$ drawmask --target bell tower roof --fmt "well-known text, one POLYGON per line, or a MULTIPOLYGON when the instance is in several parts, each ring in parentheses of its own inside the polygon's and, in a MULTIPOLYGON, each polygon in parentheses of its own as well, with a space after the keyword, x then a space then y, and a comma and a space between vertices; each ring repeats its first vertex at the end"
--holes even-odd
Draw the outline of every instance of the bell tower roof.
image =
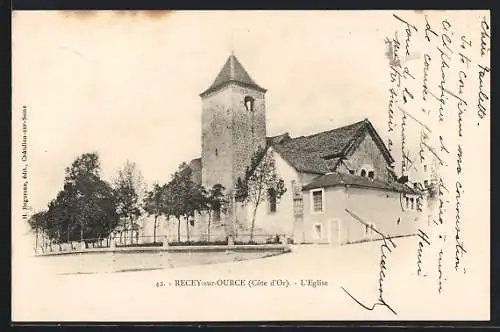
POLYGON ((209 93, 214 91, 228 83, 233 82, 246 87, 250 87, 255 89, 261 92, 266 92, 266 90, 258 85, 250 76, 241 64, 234 54, 231 54, 222 68, 214 81, 209 88, 200 94, 201 98, 202 97, 209 93))

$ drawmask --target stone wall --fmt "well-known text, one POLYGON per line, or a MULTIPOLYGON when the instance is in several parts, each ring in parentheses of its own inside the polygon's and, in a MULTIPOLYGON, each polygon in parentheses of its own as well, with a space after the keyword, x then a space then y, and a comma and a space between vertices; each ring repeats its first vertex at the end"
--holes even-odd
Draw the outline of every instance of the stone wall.
POLYGON ((228 87, 208 96, 203 99, 202 120, 202 181, 203 185, 210 187, 215 184, 219 183, 227 187, 232 185, 232 164, 233 166, 232 141, 233 137, 231 132, 232 122, 231 106, 232 100, 232 89, 228 87))
MULTIPOLYGON (((354 169, 356 175, 360 175, 362 169, 365 169, 367 177, 369 171, 374 171, 374 177, 384 181, 391 181, 387 168, 388 165, 382 153, 369 134, 368 133, 364 139, 357 148, 347 159, 345 163, 349 168, 354 169)), ((338 171, 346 173, 349 171, 344 167, 338 167, 338 171)))
POLYGON ((238 86, 233 86, 232 91, 232 108, 233 112, 232 125, 232 132, 233 150, 234 154, 232 159, 233 169, 233 180, 235 183, 238 177, 244 177, 246 168, 250 166, 251 158, 257 149, 265 146, 266 128, 265 101, 265 94, 252 89, 245 88, 238 86), (244 101, 247 96, 254 99, 253 111, 246 108, 244 101))
POLYGON ((237 178, 243 176, 246 168, 250 163, 251 157, 259 145, 264 147, 266 134, 265 103, 264 93, 251 89, 241 87, 235 84, 231 84, 203 98, 202 123, 202 183, 208 187, 220 182, 227 189, 232 188, 237 178), (246 95, 253 98, 253 111, 248 111, 244 103, 246 95))

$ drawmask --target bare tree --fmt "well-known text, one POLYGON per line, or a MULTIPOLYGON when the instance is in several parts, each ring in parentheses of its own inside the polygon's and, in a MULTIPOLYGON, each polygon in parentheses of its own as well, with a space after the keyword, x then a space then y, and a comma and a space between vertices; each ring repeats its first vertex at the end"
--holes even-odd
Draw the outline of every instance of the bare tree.
POLYGON ((127 160, 122 168, 118 172, 118 176, 113 180, 117 207, 117 213, 123 218, 130 220, 130 233, 131 241, 133 241, 134 217, 138 217, 141 213, 140 204, 144 195, 146 186, 145 185, 144 178, 134 162, 127 160))
POLYGON ((236 184, 236 200, 244 204, 251 203, 253 208, 252 215, 250 242, 253 242, 256 215, 259 205, 267 199, 279 200, 286 191, 283 179, 279 177, 276 171, 275 162, 271 153, 265 148, 259 148, 252 157, 250 166, 247 168, 245 177, 243 180, 239 178, 236 184))

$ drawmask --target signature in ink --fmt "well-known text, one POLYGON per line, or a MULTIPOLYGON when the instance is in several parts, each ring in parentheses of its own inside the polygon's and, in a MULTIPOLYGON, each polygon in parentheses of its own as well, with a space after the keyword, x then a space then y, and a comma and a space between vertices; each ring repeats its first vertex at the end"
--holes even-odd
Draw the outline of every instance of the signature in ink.
POLYGON ((370 227, 371 229, 382 237, 383 242, 380 247, 381 255, 380 262, 379 277, 378 282, 379 286, 378 290, 379 292, 379 296, 377 301, 371 307, 364 304, 357 299, 351 294, 343 287, 341 287, 344 292, 363 308, 370 311, 374 310, 376 306, 383 306, 388 308, 393 314, 397 315, 397 312, 384 300, 383 295, 383 289, 384 281, 386 276, 385 271, 387 270, 386 261, 388 254, 392 252, 392 250, 396 248, 396 244, 393 242, 392 238, 384 234, 379 231, 372 225, 370 225, 364 221, 359 217, 350 211, 351 210, 346 209, 346 213, 347 212, 356 220, 367 227, 370 227))

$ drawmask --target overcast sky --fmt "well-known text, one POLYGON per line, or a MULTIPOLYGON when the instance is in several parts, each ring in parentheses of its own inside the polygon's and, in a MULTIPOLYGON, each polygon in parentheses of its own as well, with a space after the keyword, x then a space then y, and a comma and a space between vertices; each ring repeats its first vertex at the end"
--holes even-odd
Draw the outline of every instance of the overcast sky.
MULTIPOLYGON (((268 90, 266 97, 268 136, 288 132, 293 136, 310 134, 364 119, 369 118, 385 141, 389 82, 389 65, 384 40, 398 24, 389 11, 333 12, 222 12, 163 12, 154 14, 123 12, 70 13, 66 12, 16 12, 13 19, 13 54, 14 117, 18 116, 22 103, 28 106, 28 121, 30 200, 35 209, 44 207, 62 187, 65 169, 79 154, 94 151, 100 154, 103 178, 109 180, 127 159, 136 162, 148 183, 165 182, 180 163, 201 156, 201 102, 199 94, 211 84, 232 50, 254 80, 268 90)), ((406 12, 406 17, 417 17, 423 22, 422 13, 406 12)))

